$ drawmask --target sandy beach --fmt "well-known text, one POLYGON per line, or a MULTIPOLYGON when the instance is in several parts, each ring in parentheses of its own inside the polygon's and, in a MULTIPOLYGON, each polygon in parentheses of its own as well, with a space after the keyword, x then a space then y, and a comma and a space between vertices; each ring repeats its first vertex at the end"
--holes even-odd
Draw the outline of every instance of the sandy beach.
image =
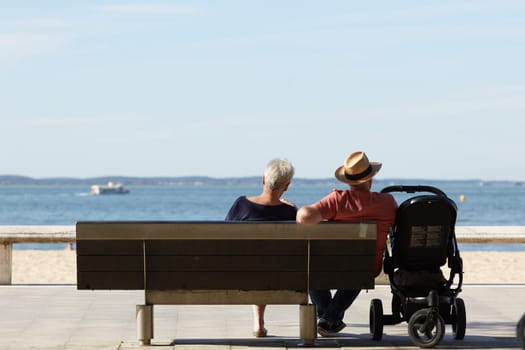
POLYGON ((76 283, 76 250, 13 250, 12 261, 12 284, 21 283, 76 283))
MULTIPOLYGON (((52 283, 56 284, 67 283, 76 283, 76 254, 74 250, 13 250, 13 266, 12 283, 34 283, 39 284, 52 283)), ((525 252, 460 252, 464 262, 464 283, 525 283, 525 252)))

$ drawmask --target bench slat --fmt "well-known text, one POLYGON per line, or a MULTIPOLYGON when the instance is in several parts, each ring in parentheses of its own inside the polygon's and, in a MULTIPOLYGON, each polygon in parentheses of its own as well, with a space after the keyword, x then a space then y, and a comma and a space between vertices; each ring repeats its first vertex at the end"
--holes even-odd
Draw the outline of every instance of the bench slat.
POLYGON ((146 241, 146 251, 147 255, 223 255, 227 256, 236 255, 256 255, 262 252, 268 255, 305 255, 307 251, 307 242, 300 240, 238 240, 234 239, 222 240, 212 240, 150 240, 146 241))
POLYGON ((143 240, 137 240, 83 240, 77 239, 77 248, 76 246, 77 255, 143 255, 143 240))
POLYGON ((122 271, 143 271, 144 267, 144 261, 143 256, 126 256, 124 255, 112 256, 90 255, 92 256, 82 255, 77 257, 77 270, 90 272, 101 271, 113 271, 116 273, 122 271))
POLYGON ((77 289, 84 290, 82 289, 101 290, 144 290, 144 275, 143 271, 117 271, 119 272, 111 271, 81 271, 77 273, 77 289))
POLYGON ((370 252, 375 250, 375 240, 336 240, 320 241, 316 240, 311 242, 310 253, 312 256, 319 255, 326 255, 330 256, 337 255, 352 255, 369 254, 370 252))
POLYGON ((147 289, 165 290, 170 289, 198 289, 202 290, 211 289, 266 290, 288 290, 307 291, 307 272, 288 272, 284 271, 258 272, 257 273, 241 271, 230 272, 224 271, 209 271, 203 272, 199 271, 183 272, 185 271, 175 272, 152 271, 147 273, 147 289))
POLYGON ((218 256, 209 255, 203 256, 199 255, 187 256, 169 256, 148 256, 146 262, 147 272, 158 271, 172 272, 179 271, 184 271, 188 272, 195 271, 244 271, 248 272, 265 271, 285 271, 289 272, 296 271, 305 271, 308 259, 306 255, 302 256, 275 256, 261 255, 239 256, 226 256, 222 255, 218 256))
POLYGON ((192 240, 201 239, 274 239, 283 240, 306 239, 315 240, 340 239, 344 237, 348 239, 376 239, 376 225, 372 223, 343 224, 332 222, 309 226, 299 225, 294 222, 236 222, 214 221, 192 222, 131 222, 78 222, 76 226, 77 240, 109 240, 116 239, 120 240, 157 239, 188 239, 192 240))

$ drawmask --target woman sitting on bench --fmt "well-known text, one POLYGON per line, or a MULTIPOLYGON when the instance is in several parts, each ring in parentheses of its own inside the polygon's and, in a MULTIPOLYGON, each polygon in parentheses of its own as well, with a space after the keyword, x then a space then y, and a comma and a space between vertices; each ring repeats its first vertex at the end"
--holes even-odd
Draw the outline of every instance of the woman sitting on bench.
MULTIPOLYGON (((287 159, 273 159, 268 164, 264 172, 262 179, 263 190, 260 195, 249 197, 241 196, 236 199, 226 216, 226 220, 233 221, 272 221, 295 220, 297 209, 293 204, 281 198, 283 194, 288 188, 294 174, 294 167, 287 159)), ((264 314, 266 305, 253 305, 253 335, 256 337, 265 337, 267 334, 267 330, 264 326, 264 314)))

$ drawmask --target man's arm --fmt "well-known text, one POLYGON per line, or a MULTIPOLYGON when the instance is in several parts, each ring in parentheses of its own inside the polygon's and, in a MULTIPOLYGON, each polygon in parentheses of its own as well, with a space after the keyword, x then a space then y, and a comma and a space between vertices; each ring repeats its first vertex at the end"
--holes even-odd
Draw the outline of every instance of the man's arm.
POLYGON ((320 212, 318 208, 312 205, 311 205, 300 207, 297 213, 296 219, 297 223, 307 225, 313 225, 318 223, 322 221, 322 217, 320 212))

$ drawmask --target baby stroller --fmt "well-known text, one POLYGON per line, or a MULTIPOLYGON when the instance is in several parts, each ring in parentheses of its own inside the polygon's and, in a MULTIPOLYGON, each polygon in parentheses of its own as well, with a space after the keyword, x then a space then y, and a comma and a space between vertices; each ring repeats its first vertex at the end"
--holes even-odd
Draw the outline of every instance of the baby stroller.
POLYGON ((455 235, 455 225, 457 210, 455 203, 440 190, 431 186, 405 186, 397 185, 384 188, 381 193, 398 192, 412 193, 423 192, 431 193, 410 198, 399 205, 395 224, 389 236, 391 249, 385 249, 384 270, 388 276, 392 294, 391 315, 384 315, 381 299, 371 299, 370 310, 370 331, 374 340, 381 340, 383 333, 383 326, 399 324, 404 321, 408 322, 408 332, 413 344, 423 348, 434 347, 442 340, 445 332, 445 324, 451 324, 455 339, 461 340, 465 337, 466 323, 466 314, 464 301, 457 296, 461 290, 463 277, 462 260, 460 256, 455 235), (440 268, 447 262, 450 269, 450 276, 446 280, 440 268), (453 287, 454 280, 457 275, 459 279, 453 287))
POLYGON ((525 349, 525 313, 521 318, 517 325, 517 337, 520 344, 523 349, 525 349))

